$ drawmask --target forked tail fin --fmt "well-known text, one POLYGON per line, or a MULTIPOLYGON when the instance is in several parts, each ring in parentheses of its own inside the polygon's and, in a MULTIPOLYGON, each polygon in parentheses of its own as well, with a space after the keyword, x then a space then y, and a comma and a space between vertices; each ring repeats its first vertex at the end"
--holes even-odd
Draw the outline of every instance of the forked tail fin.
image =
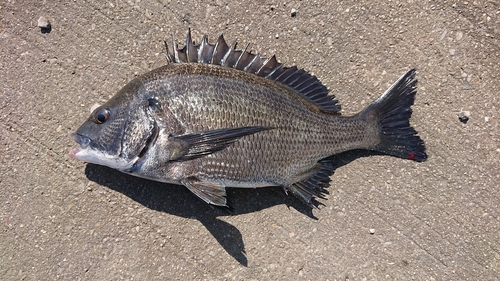
POLYGON ((427 157, 424 141, 417 135, 416 130, 410 126, 409 120, 412 113, 411 107, 415 100, 417 80, 415 78, 416 70, 412 69, 402 76, 381 96, 359 114, 367 120, 375 120, 379 129, 379 135, 380 141, 372 150, 379 151, 391 155, 420 162, 425 161, 427 157))

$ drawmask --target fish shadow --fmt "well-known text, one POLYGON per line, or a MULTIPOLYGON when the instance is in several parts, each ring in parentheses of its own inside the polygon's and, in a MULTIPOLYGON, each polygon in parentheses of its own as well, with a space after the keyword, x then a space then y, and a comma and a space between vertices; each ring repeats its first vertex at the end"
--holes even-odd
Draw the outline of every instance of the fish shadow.
MULTIPOLYGON (((101 185, 121 193, 150 209, 190 219, 196 219, 202 223, 224 249, 229 254, 243 266, 248 266, 248 261, 242 235, 236 227, 216 218, 220 216, 230 216, 256 212, 271 207, 284 204, 288 207, 291 207, 313 219, 318 219, 314 216, 311 208, 293 196, 286 196, 281 187, 274 187, 250 189, 244 189, 228 188, 227 195, 229 208, 215 207, 204 202, 198 198, 183 186, 161 183, 128 175, 107 167, 93 164, 87 164, 85 173, 88 179, 101 185)), ((334 170, 353 161, 358 158, 379 154, 375 152, 361 151, 350 151, 329 158, 335 166, 334 170)), ((321 203, 326 204, 325 200, 320 199, 321 203)))

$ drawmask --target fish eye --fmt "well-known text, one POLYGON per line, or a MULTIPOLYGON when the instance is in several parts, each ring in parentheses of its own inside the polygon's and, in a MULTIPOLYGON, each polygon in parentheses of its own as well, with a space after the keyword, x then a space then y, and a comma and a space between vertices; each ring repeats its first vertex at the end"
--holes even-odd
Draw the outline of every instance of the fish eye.
POLYGON ((148 99, 149 107, 152 108, 154 110, 156 110, 161 109, 161 105, 159 101, 155 98, 150 98, 148 99))
POLYGON ((110 111, 107 109, 103 108, 99 110, 94 114, 94 122, 97 124, 102 124, 104 123, 108 120, 110 116, 110 111))

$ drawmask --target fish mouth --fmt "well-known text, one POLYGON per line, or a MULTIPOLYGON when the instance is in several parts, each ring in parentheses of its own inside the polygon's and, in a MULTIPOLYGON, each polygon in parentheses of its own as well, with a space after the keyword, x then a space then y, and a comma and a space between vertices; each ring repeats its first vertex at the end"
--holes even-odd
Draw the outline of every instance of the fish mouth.
POLYGON ((86 162, 110 167, 121 171, 130 172, 140 169, 140 168, 145 161, 148 152, 155 142, 159 134, 159 128, 155 121, 150 135, 146 140, 142 148, 137 156, 133 157, 133 159, 126 159, 118 157, 114 157, 98 150, 94 149, 90 146, 92 139, 78 133, 73 133, 69 136, 80 145, 80 147, 74 148, 69 151, 69 156, 76 159, 86 162))
POLYGON ((70 150, 69 155, 69 156, 73 158, 77 158, 77 154, 87 148, 91 141, 91 139, 85 136, 81 135, 77 133, 72 133, 70 136, 72 139, 80 145, 80 147, 74 148, 70 150))

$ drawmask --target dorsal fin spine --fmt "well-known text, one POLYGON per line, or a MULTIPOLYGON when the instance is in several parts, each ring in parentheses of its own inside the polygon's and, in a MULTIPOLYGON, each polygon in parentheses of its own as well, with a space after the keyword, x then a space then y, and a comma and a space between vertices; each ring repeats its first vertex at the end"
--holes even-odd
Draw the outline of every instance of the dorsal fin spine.
POLYGON ((167 42, 164 40, 163 40, 167 54, 166 55, 167 60, 168 64, 174 63, 173 62, 171 58, 171 54, 170 54, 167 42))
POLYGON ((222 60, 221 61, 221 65, 232 68, 232 66, 228 65, 227 66, 228 60, 228 59, 233 52, 234 54, 237 42, 235 40, 234 43, 230 45, 222 60))
POLYGON ((187 61, 188 63, 190 62, 189 57, 190 59, 190 48, 192 44, 191 31, 189 27, 188 32, 188 34, 186 38, 186 41, 184 49, 185 49, 187 61))
POLYGON ((225 64, 227 63, 226 62, 233 49, 232 48, 231 46, 230 46, 226 53, 224 55, 221 61, 221 65, 224 66, 229 66, 225 64))
POLYGON ((254 56, 250 63, 246 66, 245 67, 243 70, 247 72, 248 72, 248 70, 252 65, 258 58, 258 56, 254 56))
POLYGON ((210 59, 210 64, 214 64, 214 58, 218 55, 217 51, 219 47, 220 44, 223 43, 225 44, 225 41, 223 37, 223 34, 221 34, 216 42, 214 46, 214 49, 211 60, 210 59))
POLYGON ((201 42, 199 47, 198 50, 198 63, 203 63, 203 52, 206 46, 208 40, 206 35, 204 35, 201 42))
POLYGON ((275 55, 272 56, 266 59, 264 63, 262 65, 257 71, 255 74, 261 76, 262 76, 261 73, 262 70, 266 67, 267 63, 269 63, 274 57, 275 59, 275 55))
POLYGON ((172 45, 174 57, 174 59, 176 63, 180 63, 178 51, 177 44, 175 43, 175 39, 173 35, 172 36, 172 45))
POLYGON ((234 68, 238 69, 238 65, 241 59, 246 52, 247 48, 249 47, 250 43, 247 43, 247 44, 244 49, 241 50, 241 53, 237 60, 233 66, 233 68, 234 68))

